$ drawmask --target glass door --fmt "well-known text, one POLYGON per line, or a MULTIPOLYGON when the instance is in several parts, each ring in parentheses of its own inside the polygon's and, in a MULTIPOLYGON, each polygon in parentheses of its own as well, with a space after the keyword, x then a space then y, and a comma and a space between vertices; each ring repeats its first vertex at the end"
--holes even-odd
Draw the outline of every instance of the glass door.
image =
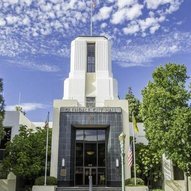
POLYGON ((86 168, 85 169, 85 174, 84 172, 85 180, 85 185, 89 185, 89 176, 92 176, 92 183, 93 187, 95 185, 97 185, 96 182, 97 176, 96 178, 97 173, 96 172, 96 168, 90 168, 92 167, 88 168, 90 167, 86 168))
POLYGON ((89 178, 90 174, 92 176, 92 180, 93 186, 101 185, 104 186, 106 182, 106 152, 106 148, 105 129, 78 129, 76 130, 75 151, 75 185, 89 185, 89 178))

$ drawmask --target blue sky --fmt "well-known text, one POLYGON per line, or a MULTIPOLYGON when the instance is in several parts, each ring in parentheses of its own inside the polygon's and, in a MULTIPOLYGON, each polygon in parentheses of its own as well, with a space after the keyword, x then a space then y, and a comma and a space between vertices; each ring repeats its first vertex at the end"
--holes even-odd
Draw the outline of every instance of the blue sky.
MULTIPOLYGON (((90 14, 91 0, 0 0, 0 76, 4 81, 4 96, 6 103, 7 109, 13 109, 19 102, 19 93, 20 95, 20 102, 30 119, 34 121, 45 121, 48 111, 52 112, 52 106, 53 100, 62 98, 63 94, 63 80, 68 77, 70 58, 70 43, 75 37, 90 34, 90 14)), ((124 98, 129 86, 131 86, 135 95, 141 100, 141 91, 152 78, 152 72, 157 66, 172 62, 186 65, 190 76, 191 70, 191 0, 104 0, 97 0, 96 5, 93 11, 93 35, 103 35, 109 38, 112 43, 112 60, 114 77, 118 80, 119 96, 124 98)))

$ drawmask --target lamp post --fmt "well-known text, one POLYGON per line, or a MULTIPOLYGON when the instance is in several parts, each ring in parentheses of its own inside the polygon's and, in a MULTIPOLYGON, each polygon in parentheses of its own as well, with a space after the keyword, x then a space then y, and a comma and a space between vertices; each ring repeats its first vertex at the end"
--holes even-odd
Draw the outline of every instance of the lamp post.
POLYGON ((125 154, 124 151, 125 139, 126 135, 122 132, 119 136, 120 147, 121 151, 121 174, 122 174, 121 178, 122 182, 122 191, 125 191, 125 171, 124 166, 125 162, 124 164, 124 158, 125 154))

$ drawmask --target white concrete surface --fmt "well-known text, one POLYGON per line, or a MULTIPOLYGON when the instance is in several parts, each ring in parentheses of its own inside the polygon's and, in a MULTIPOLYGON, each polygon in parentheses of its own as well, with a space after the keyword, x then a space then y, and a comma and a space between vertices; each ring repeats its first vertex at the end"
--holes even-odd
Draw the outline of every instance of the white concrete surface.
POLYGON ((125 189, 125 191, 148 191, 148 187, 146 186, 135 186, 137 187, 126 186, 125 189))
POLYGON ((79 106, 85 107, 86 103, 85 104, 86 97, 96 97, 96 107, 103 107, 105 100, 109 100, 118 99, 118 94, 117 81, 113 77, 111 63, 111 46, 110 42, 107 38, 103 37, 79 37, 72 41, 71 46, 71 55, 70 70, 69 77, 64 82, 64 93, 63 100, 72 99, 79 101, 79 106), (87 43, 95 43, 95 73, 87 73, 87 43))
POLYGON ((32 191, 55 191, 56 190, 56 186, 33 186, 32 189, 32 191))

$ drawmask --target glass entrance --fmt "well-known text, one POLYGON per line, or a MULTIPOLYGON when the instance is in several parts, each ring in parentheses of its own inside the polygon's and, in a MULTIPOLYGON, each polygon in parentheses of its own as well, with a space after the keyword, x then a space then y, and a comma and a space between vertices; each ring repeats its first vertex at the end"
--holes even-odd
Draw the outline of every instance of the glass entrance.
POLYGON ((91 173, 93 186, 101 185, 105 185, 106 167, 105 165, 106 161, 105 142, 106 140, 105 129, 77 129, 76 132, 75 154, 75 185, 88 185, 89 183, 89 176, 91 173))

